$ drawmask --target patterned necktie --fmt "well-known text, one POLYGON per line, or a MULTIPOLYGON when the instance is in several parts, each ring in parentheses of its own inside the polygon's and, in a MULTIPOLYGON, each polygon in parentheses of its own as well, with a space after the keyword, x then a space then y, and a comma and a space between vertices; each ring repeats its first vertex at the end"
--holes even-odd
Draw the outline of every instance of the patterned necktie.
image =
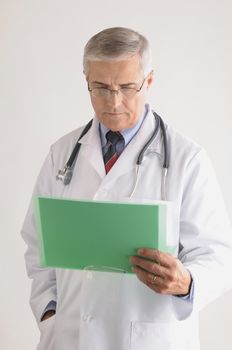
POLYGON ((114 132, 110 130, 106 134, 107 143, 103 150, 103 156, 105 165, 106 173, 108 173, 111 168, 114 164, 124 149, 125 143, 123 136, 118 132, 114 132))

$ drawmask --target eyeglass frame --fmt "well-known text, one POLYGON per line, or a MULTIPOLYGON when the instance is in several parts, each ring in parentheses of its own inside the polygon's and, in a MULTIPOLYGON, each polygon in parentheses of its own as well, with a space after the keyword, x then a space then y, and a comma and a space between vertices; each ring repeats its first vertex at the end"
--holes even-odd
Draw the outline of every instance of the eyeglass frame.
MULTIPOLYGON (((120 91, 123 97, 128 97, 122 94, 124 93, 122 93, 120 88, 116 90, 117 89, 110 89, 106 87, 105 89, 104 87, 105 90, 110 91, 111 95, 107 96, 100 96, 103 98, 107 98, 111 97, 113 92, 117 92, 118 95, 119 92, 120 91)), ((145 81, 147 78, 149 74, 144 78, 144 79, 139 89, 132 88, 128 88, 135 91, 135 93, 131 98, 135 96, 137 92, 140 92, 143 86, 145 81)), ((91 93, 93 90, 98 89, 102 89, 102 87, 98 87, 91 89, 90 90, 89 83, 88 81, 88 91, 91 93)), ((124 85, 126 85, 125 83, 124 85)), ((95 97, 97 97, 96 95, 95 97)), ((100 97, 99 95, 98 97, 100 97)))

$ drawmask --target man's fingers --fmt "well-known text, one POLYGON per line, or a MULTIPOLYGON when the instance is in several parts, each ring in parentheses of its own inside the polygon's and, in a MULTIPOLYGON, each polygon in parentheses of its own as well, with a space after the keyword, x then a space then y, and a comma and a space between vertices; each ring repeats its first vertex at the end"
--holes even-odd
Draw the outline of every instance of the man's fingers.
POLYGON ((156 249, 144 248, 142 248, 137 251, 137 252, 139 256, 152 260, 161 265, 165 267, 169 267, 173 262, 176 258, 171 255, 172 254, 162 252, 156 249))
POLYGON ((144 271, 137 267, 133 267, 132 270, 137 276, 138 279, 154 291, 161 294, 166 294, 164 293, 168 290, 164 287, 163 283, 163 279, 160 277, 150 273, 144 272, 144 271))
POLYGON ((149 260, 136 256, 135 256, 130 259, 130 262, 134 265, 138 266, 143 269, 155 275, 163 276, 167 274, 167 269, 159 264, 158 262, 149 260))
POLYGON ((185 295, 187 294, 191 285, 191 276, 189 272, 182 264, 178 259, 169 254, 161 252, 157 250, 146 248, 138 251, 139 256, 135 256, 131 257, 130 262, 134 265, 132 269, 136 274, 139 279, 153 290, 157 292, 162 294, 185 295), (160 261, 160 264, 156 263, 160 261))

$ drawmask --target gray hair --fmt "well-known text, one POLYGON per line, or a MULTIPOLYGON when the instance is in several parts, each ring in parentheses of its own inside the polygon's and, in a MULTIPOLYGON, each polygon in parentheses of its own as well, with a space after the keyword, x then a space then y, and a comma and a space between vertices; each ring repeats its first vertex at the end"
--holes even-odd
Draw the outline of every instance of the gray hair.
POLYGON ((85 46, 84 50, 83 65, 83 71, 86 76, 88 75, 89 65, 89 61, 118 61, 129 58, 131 56, 138 54, 140 58, 141 62, 141 67, 143 71, 145 78, 152 70, 152 60, 150 46, 148 40, 144 36, 137 32, 129 28, 117 27, 112 28, 108 28, 98 33, 91 38, 89 40, 85 46))

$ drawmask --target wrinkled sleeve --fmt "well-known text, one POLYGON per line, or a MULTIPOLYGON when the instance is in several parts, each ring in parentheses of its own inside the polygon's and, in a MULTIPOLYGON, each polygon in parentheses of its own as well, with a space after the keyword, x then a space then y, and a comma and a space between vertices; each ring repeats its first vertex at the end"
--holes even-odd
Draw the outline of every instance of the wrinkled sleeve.
POLYGON ((231 226, 215 174, 210 161, 205 150, 201 150, 192 158, 185 170, 185 183, 181 208, 180 225, 180 248, 179 258, 184 265, 191 273, 194 283, 194 289, 191 298, 187 300, 180 300, 180 298, 173 298, 173 302, 179 319, 184 319, 194 311, 198 312, 200 310, 225 292, 232 288, 232 279, 231 275, 232 259, 232 231, 231 226))

